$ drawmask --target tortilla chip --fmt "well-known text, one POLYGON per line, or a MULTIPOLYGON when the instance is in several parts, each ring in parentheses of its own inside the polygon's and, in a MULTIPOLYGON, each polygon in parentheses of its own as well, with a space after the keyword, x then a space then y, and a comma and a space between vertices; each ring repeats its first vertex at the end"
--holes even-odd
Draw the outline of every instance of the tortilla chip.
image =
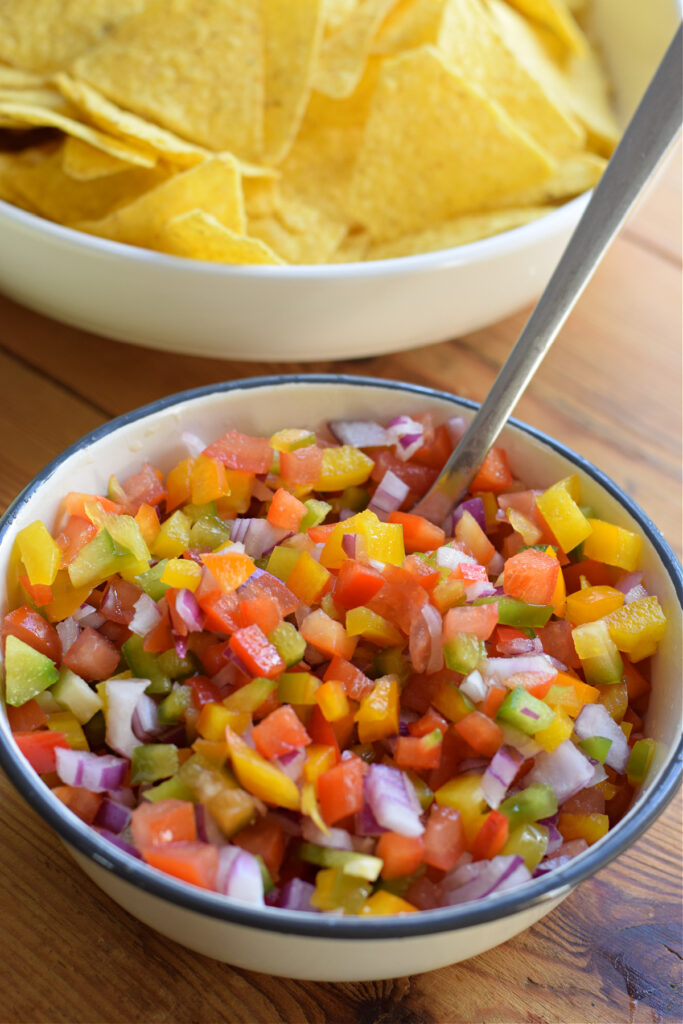
POLYGON ((387 60, 381 70, 352 181, 349 208, 355 219, 369 230, 376 241, 388 240, 478 209, 487 202, 544 181, 556 167, 548 155, 513 124, 501 108, 486 98, 483 93, 446 67, 435 48, 424 47, 387 60))
POLYGON ((164 225, 157 239, 157 247, 160 251, 183 257, 236 265, 281 264, 282 260, 271 250, 259 240, 239 234, 226 228, 214 217, 201 210, 193 210, 173 218, 164 225))
POLYGON ((56 128, 68 135, 78 138, 103 151, 136 166, 151 168, 157 163, 155 158, 134 148, 79 121, 50 109, 13 101, 1 100, 0 105, 0 114, 13 119, 24 125, 56 128))
POLYGON ((448 0, 401 0, 389 13, 380 27, 371 48, 372 54, 391 55, 429 43, 436 43, 445 5, 448 0))
POLYGON ((608 162, 604 159, 592 153, 580 153, 567 158, 560 162, 555 172, 541 185, 523 189, 508 197, 504 204, 496 203, 491 205, 491 209, 501 207, 517 207, 525 205, 536 206, 565 200, 580 195, 596 186, 608 162))
POLYGON ((156 249, 166 224, 173 218, 196 209, 211 211, 218 223, 240 235, 244 234, 246 222, 238 166, 234 159, 225 156, 213 158, 196 167, 175 175, 138 199, 119 209, 110 216, 95 222, 91 221, 78 225, 82 230, 121 242, 156 249))
POLYGON ((164 180, 168 173, 158 167, 148 169, 136 167, 116 175, 92 181, 78 181, 65 174, 62 165, 63 143, 59 142, 13 155, 4 173, 11 186, 31 208, 44 217, 62 224, 72 225, 83 220, 103 218, 119 207, 125 205, 164 180))
POLYGON ((356 88, 362 77, 373 39, 384 18, 394 5, 397 0, 360 0, 358 5, 336 30, 325 38, 320 49, 320 55, 313 81, 314 88, 325 96, 338 99, 350 96, 356 88))
POLYGON ((74 63, 72 72, 119 105, 174 132, 188 140, 215 151, 228 150, 245 159, 257 160, 262 150, 264 94, 264 38, 261 0, 150 0, 142 13, 117 26, 103 44, 91 50, 74 63))
POLYGON ((144 7, 145 0, 79 0, 4 0, 0 5, 0 59, 19 68, 31 71, 49 71, 58 70, 71 60, 103 39, 116 25, 144 7))
POLYGON ((264 0, 265 34, 265 73, 264 160, 278 164, 290 150, 299 128, 310 95, 312 78, 322 35, 322 0, 300 0, 295 5, 289 0, 264 0))
POLYGON ((100 129, 143 151, 168 160, 179 166, 191 167, 201 162, 209 155, 207 150, 187 142, 173 133, 122 109, 107 99, 94 88, 62 72, 55 76, 55 83, 63 96, 91 122, 100 129))
POLYGON ((263 217, 255 217, 249 221, 249 235, 260 239, 287 262, 302 265, 318 264, 326 262, 339 245, 347 231, 346 224, 328 218, 318 210, 292 196, 282 195, 277 198, 272 213, 263 217))
POLYGON ((383 243, 369 247, 365 258, 369 260, 388 259, 441 250, 471 243, 526 224, 552 211, 553 207, 549 206, 514 208, 499 211, 474 214, 447 221, 432 228, 406 235, 387 243, 383 243))
POLYGON ((585 134, 578 122, 555 104, 543 86, 543 82, 527 72, 497 30, 481 0, 447 0, 438 38, 438 49, 445 60, 466 82, 479 86, 488 97, 501 105, 513 122, 556 157, 564 157, 581 149, 585 142, 585 134))
POLYGON ((43 87, 49 84, 46 76, 23 70, 0 63, 0 88, 13 89, 35 89, 43 87))
POLYGON ((327 35, 337 30, 341 25, 352 13, 358 5, 361 0, 323 0, 323 18, 325 35, 327 35))
POLYGON ((366 259, 370 241, 369 235, 364 231, 355 229, 351 229, 342 240, 340 244, 330 258, 330 263, 347 263, 360 262, 366 259))
POLYGON ((274 178, 251 178, 243 177, 242 182, 245 210, 248 219, 259 217, 267 217, 274 213, 279 193, 279 184, 274 178))
POLYGON ((572 52, 576 54, 582 54, 588 49, 587 42, 564 0, 506 0, 522 14, 531 20, 539 23, 550 31, 572 52))
POLYGON ((131 165, 74 137, 67 137, 62 147, 62 166, 65 174, 78 181, 91 181, 130 169, 131 165))

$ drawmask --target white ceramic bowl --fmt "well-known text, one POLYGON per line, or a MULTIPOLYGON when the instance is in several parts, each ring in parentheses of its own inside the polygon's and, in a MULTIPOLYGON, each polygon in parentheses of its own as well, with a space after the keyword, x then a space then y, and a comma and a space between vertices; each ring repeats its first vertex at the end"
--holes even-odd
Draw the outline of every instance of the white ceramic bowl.
MULTIPOLYGON (((439 341, 477 330, 523 308, 541 293, 586 204, 586 194, 533 223, 486 240, 439 252, 373 263, 309 267, 233 267, 175 258, 77 233, 0 202, 0 291, 44 314, 107 337, 185 353, 256 361, 341 359, 374 355, 439 341)), ((626 124, 675 31, 679 17, 678 0, 592 0, 596 32, 615 88, 619 122, 626 124)))
MULTIPOLYGON (((644 538, 643 564, 645 586, 659 597, 670 624, 653 664, 653 690, 646 724, 647 734, 659 741, 653 768, 632 809, 608 835, 561 870, 535 880, 520 889, 475 903, 397 918, 356 919, 250 907, 174 880, 119 851, 69 812, 40 781, 11 740, 4 710, 0 713, 0 763, 21 794, 57 832, 83 870, 120 905, 159 932, 199 952, 240 967, 300 979, 347 981, 389 978, 426 971, 473 956, 509 939, 553 909, 579 881, 594 873, 631 844, 659 815, 678 787, 681 771, 681 603, 683 599, 683 575, 672 550, 648 518, 607 478, 579 456, 531 428, 514 421, 503 437, 514 471, 532 486, 544 486, 575 471, 581 476, 583 498, 609 520, 638 531, 644 538)), ((0 521, 0 614, 6 613, 5 583, 10 552, 16 532, 38 517, 50 525, 65 491, 104 491, 111 471, 124 478, 146 458, 166 470, 187 453, 179 438, 185 429, 209 440, 232 425, 250 433, 267 435, 284 426, 318 426, 330 418, 389 418, 401 412, 431 411, 442 421, 455 414, 472 415, 473 403, 417 386, 361 378, 315 375, 253 379, 203 388, 158 401, 95 430, 47 466, 21 494, 0 521)))

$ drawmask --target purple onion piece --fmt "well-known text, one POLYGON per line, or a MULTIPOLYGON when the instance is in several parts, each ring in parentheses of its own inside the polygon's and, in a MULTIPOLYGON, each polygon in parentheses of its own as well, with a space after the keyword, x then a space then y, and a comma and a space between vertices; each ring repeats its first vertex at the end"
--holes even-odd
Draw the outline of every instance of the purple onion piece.
POLYGON ((420 819, 421 809, 411 782, 403 772, 390 766, 372 763, 365 778, 365 798, 379 824, 390 830, 409 837, 415 837, 423 834, 424 827, 420 819))
POLYGON ((221 846, 225 845, 226 841, 224 836, 213 817, 203 803, 197 803, 194 805, 197 836, 198 841, 211 843, 217 846, 221 846))
POLYGON ((137 635, 144 637, 153 629, 158 625, 162 618, 162 614, 156 602, 146 593, 142 593, 134 605, 134 615, 128 626, 131 631, 137 635))
POLYGON ((132 718, 132 730, 141 743, 147 743, 156 739, 163 729, 159 721, 157 704, 151 696, 143 693, 136 703, 132 718))
POLYGON ((361 809, 355 816, 355 834, 364 837, 376 837, 390 830, 380 825, 376 819, 371 807, 366 800, 361 809))
POLYGON ((298 878, 292 878, 279 891, 275 904, 282 909, 319 913, 319 909, 311 905, 310 900, 315 890, 315 885, 298 878))
POLYGON ((175 611, 190 632, 203 630, 204 626, 204 616, 194 595, 188 588, 181 588, 176 592, 175 611))
POLYGON ((354 559, 357 557, 359 534, 350 532, 349 532, 342 535, 342 549, 349 559, 354 559))
POLYGON ((128 854, 138 859, 142 859, 141 855, 134 846, 124 840, 118 835, 106 828, 98 826, 94 828, 97 833, 105 838, 119 849, 128 854))
POLYGON ((482 779, 481 788, 488 805, 493 809, 498 809, 524 760, 523 756, 514 748, 503 745, 495 754, 486 770, 482 779))
POLYGON ((390 470, 387 470, 377 488, 368 507, 372 511, 376 513, 389 513, 398 510, 409 494, 409 486, 390 470))
POLYGON ((516 855, 510 856, 498 855, 490 860, 478 861, 457 868, 448 874, 441 883, 446 905, 455 905, 472 900, 477 899, 515 887, 529 880, 531 876, 521 857, 516 855))
POLYGON ((87 751, 73 750, 69 748, 56 748, 55 753, 57 774, 66 785, 81 786, 95 793, 103 793, 111 789, 115 789, 122 785, 127 766, 126 760, 110 755, 100 755, 87 751))
POLYGON ((551 752, 542 751, 536 755, 534 767, 524 779, 527 786, 533 783, 539 783, 550 786, 553 790, 559 805, 591 784, 594 776, 594 768, 589 759, 568 739, 551 752))
POLYGON ((335 828, 329 828, 327 833, 322 831, 310 818, 304 816, 301 832, 303 838, 308 842, 331 849, 344 850, 350 851, 354 849, 352 838, 349 832, 343 829, 335 828))
POLYGON ((73 617, 69 617, 55 625, 60 639, 62 655, 66 654, 77 638, 81 630, 80 626, 73 617))
POLYGON ((483 501, 480 497, 467 499, 456 507, 453 513, 453 527, 457 524, 462 517, 465 511, 470 513, 484 532, 486 532, 486 519, 483 501))
POLYGON ((357 448, 380 447, 387 447, 394 443, 394 439, 385 428, 375 421, 357 420, 333 420, 328 422, 328 428, 337 441, 344 445, 349 445, 357 448))
POLYGON ((264 901, 263 880, 259 863, 253 855, 235 846, 225 845, 219 851, 219 860, 216 878, 216 890, 224 895, 246 902, 263 905, 264 901))
POLYGON ((122 804, 110 798, 105 797, 100 805, 94 819, 94 825, 98 826, 118 835, 126 828, 130 821, 131 817, 131 810, 122 804))

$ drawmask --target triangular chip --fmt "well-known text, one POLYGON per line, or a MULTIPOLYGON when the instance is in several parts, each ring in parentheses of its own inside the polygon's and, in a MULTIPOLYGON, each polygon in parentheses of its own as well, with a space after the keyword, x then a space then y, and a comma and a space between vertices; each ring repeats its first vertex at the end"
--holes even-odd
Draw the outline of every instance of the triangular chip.
POLYGON ((91 181, 130 169, 131 165, 74 137, 67 137, 62 147, 62 166, 65 174, 78 181, 91 181))
POLYGON ((227 229, 214 217, 200 210, 194 210, 170 220, 162 229, 157 239, 157 248, 164 252, 182 257, 236 265, 252 264, 281 264, 282 260, 260 240, 240 235, 227 229))
POLYGON ((560 201, 579 195, 595 187, 606 167, 606 160, 592 153, 580 153, 567 158, 559 163, 554 173, 540 185, 523 189, 507 197, 504 203, 493 203, 490 208, 506 207, 537 206, 560 201))
POLYGON ((245 218, 239 171, 235 159, 224 156, 213 158, 198 166, 178 174, 103 220, 81 224, 81 229, 117 241, 149 248, 158 248, 160 238, 166 224, 173 218, 196 209, 211 210, 217 222, 241 235, 245 228, 245 218))
POLYGON ((372 54, 390 55, 426 44, 436 43, 445 5, 448 0, 402 0, 390 12, 381 24, 371 48, 372 54))
POLYGON ((467 81, 481 87, 488 97, 498 102, 514 122, 556 157, 564 157, 582 148, 585 141, 585 134, 578 122, 554 103, 540 81, 527 72, 501 36, 481 0, 447 0, 438 38, 438 48, 445 60, 467 81))
POLYGON ((313 81, 314 89, 331 98, 343 98, 351 95, 361 79, 374 36, 386 15, 395 4, 397 0, 361 0, 336 30, 324 38, 320 51, 320 56, 313 81))
POLYGON ((338 29, 341 25, 350 15, 360 3, 360 0, 323 0, 323 15, 324 29, 326 34, 330 34, 338 29))
POLYGON ((528 18, 539 23, 550 31, 571 51, 580 55, 588 49, 586 39, 575 21, 565 0, 506 0, 528 18))
POLYGON ((106 37, 116 24, 145 7, 145 0, 70 0, 4 0, 0 5, 0 59, 17 67, 31 71, 51 71, 60 69, 68 62, 106 37))
POLYGON ((206 149, 187 142, 173 133, 127 111, 108 100, 100 93, 86 83, 75 79, 65 73, 55 75, 55 82, 62 95, 90 121, 99 128, 152 155, 162 157, 179 166, 191 167, 201 162, 209 155, 206 149))
POLYGON ((245 159, 258 159, 262 150, 264 94, 264 48, 262 0, 150 0, 142 13, 120 24, 101 45, 89 51, 73 64, 72 73, 101 91, 109 100, 176 133, 181 137, 215 151, 228 150, 245 159))
POLYGON ((346 233, 346 224, 329 218, 315 208, 292 196, 283 194, 278 196, 272 212, 266 216, 254 218, 249 221, 249 235, 259 238, 287 262, 301 265, 325 263, 339 245, 346 233))
POLYGON ((513 208, 499 211, 469 215, 445 222, 429 229, 400 237, 390 242, 371 246, 366 253, 366 259, 377 260, 401 257, 440 250, 463 245, 522 226, 551 212, 552 206, 513 208))
POLYGON ((0 63, 0 87, 12 89, 30 89, 41 88, 48 84, 48 78, 43 75, 23 70, 0 63))
POLYGON ((544 181, 554 171, 554 163, 547 154, 513 124, 501 108, 447 67, 433 47, 424 47, 387 60, 381 69, 352 183, 349 208, 356 220, 370 231, 376 241, 387 240, 478 209, 489 200, 544 181))
POLYGON ((265 75, 264 160, 278 164, 290 149, 300 125, 310 94, 312 77, 322 34, 322 0, 299 0, 293 5, 290 0, 264 0, 265 36, 265 75))

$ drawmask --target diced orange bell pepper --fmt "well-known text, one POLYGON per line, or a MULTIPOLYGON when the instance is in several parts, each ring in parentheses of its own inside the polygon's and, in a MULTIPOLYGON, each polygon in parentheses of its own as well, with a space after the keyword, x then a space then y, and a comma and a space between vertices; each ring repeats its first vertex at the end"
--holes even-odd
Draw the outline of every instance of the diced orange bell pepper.
POLYGON ((153 847, 146 847, 140 851, 145 862, 175 877, 203 888, 214 889, 219 855, 219 848, 213 844, 200 842, 183 842, 153 847))
POLYGON ((212 552, 201 555, 202 562, 207 567, 222 589, 227 592, 235 590, 251 576, 255 568, 253 560, 247 555, 238 551, 232 551, 228 548, 219 552, 212 552))
POLYGON ((287 587, 303 603, 309 605, 315 604, 329 588, 331 584, 331 575, 328 570, 304 550, 300 555, 291 571, 287 577, 287 587))
POLYGON ((302 518, 307 512, 306 505, 284 488, 277 488, 267 514, 267 520, 274 526, 295 532, 299 529, 302 518))
POLYGON ((91 791, 83 787, 67 785, 52 787, 52 793, 86 824, 92 825, 103 799, 103 795, 91 791))
POLYGON ((405 549, 408 554, 416 552, 431 552, 445 543, 445 533, 441 528, 433 524, 423 516, 412 513, 394 511, 389 514, 388 523, 397 523, 402 526, 405 549))
POLYGON ((343 718, 350 712, 350 705, 343 684, 337 680, 331 679, 322 684, 316 691, 315 699, 327 721, 333 722, 343 718))
POLYGON ((365 901, 358 912, 360 916, 384 916, 418 912, 418 908, 404 899, 386 890, 378 890, 365 901))
POLYGON ((195 462, 194 458, 186 458, 178 463, 168 474, 166 483, 167 495, 166 503, 167 513, 189 502, 191 494, 191 480, 192 470, 195 462))
POLYGON ((565 812, 560 814, 557 828, 567 842, 576 839, 584 839, 590 846, 608 833, 609 827, 609 817, 605 814, 573 814, 565 812))
POLYGON ((249 672, 254 676, 262 676, 269 679, 276 677, 284 671, 285 665, 277 650, 257 625, 238 629, 230 638, 229 643, 231 649, 238 656, 249 672))
POLYGON ((503 814, 496 810, 491 810, 479 828, 471 846, 471 852, 475 861, 480 860, 491 859, 500 854, 507 840, 509 832, 509 819, 503 814))
POLYGON ((454 728, 477 753, 490 758, 496 753, 503 741, 503 731, 499 725, 484 714, 478 711, 473 711, 455 723, 454 728))
POLYGON ((191 500, 194 505, 203 505, 221 498, 227 497, 230 493, 226 469, 222 462, 201 454, 195 461, 191 471, 190 478, 191 500))
POLYGON ((567 596, 566 611, 566 618, 575 625, 593 621, 609 614, 622 606, 624 602, 624 594, 615 588, 603 585, 601 586, 589 586, 567 596))
POLYGON ((358 641, 356 636, 349 636, 344 626, 327 615, 322 609, 318 608, 308 614, 299 627, 299 631, 306 641, 322 653, 330 657, 339 656, 349 660, 353 655, 358 641))
POLYGON ((458 542, 467 546, 479 563, 485 566, 489 563, 495 552, 495 548, 486 535, 477 521, 468 510, 464 510, 455 527, 455 537, 458 542))
POLYGON ((335 765, 339 759, 339 754, 334 746, 318 743, 314 743, 307 747, 306 752, 306 761, 304 765, 304 777, 307 782, 315 783, 318 777, 322 774, 335 765))
POLYGON ((261 857, 273 879, 277 880, 285 852, 286 842, 284 831, 281 825, 268 816, 243 829, 232 838, 233 844, 257 856, 261 857))
POLYGON ((271 760, 307 746, 311 743, 311 738, 291 706, 287 705, 279 707, 266 716, 252 731, 252 737, 257 751, 264 757, 271 760))

